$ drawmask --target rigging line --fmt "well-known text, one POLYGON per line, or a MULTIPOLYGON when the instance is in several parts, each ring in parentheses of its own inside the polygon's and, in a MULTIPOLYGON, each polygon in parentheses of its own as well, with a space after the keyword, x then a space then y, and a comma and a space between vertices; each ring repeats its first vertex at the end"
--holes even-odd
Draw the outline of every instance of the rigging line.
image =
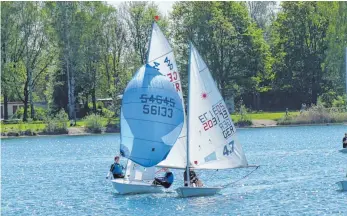
POLYGON ((256 168, 240 179, 235 181, 221 186, 222 188, 226 188, 227 187, 230 185, 232 185, 244 179, 250 175, 257 170, 260 166, 261 165, 257 166, 256 167, 256 168))

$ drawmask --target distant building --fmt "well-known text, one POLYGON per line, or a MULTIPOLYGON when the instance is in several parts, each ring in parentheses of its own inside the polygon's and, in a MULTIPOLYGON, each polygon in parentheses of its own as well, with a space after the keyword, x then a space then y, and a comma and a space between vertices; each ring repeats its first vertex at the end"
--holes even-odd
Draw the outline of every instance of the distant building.
MULTIPOLYGON (((99 98, 101 99, 97 99, 97 101, 101 101, 106 108, 111 106, 113 102, 113 98, 99 98)), ((122 95, 118 95, 117 98, 119 100, 123 99, 122 98, 122 95)))
MULTIPOLYGON (((18 102, 8 102, 8 118, 10 118, 16 113, 17 109, 24 108, 24 103, 20 101, 16 101, 18 102)), ((35 102, 34 105, 36 107, 41 107, 46 109, 47 107, 47 103, 45 102, 35 102)), ((4 104, 5 103, 1 102, 1 119, 5 118, 4 117, 4 104)), ((30 104, 27 105, 30 106, 30 104)))

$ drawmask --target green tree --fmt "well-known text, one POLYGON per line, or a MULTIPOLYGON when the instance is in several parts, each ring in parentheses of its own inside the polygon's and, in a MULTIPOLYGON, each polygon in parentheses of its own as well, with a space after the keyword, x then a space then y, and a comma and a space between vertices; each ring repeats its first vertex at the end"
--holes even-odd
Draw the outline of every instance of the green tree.
POLYGON ((327 44, 327 48, 325 58, 322 64, 322 68, 324 73, 323 78, 329 85, 325 86, 324 92, 328 92, 332 89, 340 95, 345 94, 345 82, 343 82, 346 78, 346 73, 345 71, 347 66, 345 64, 345 50, 347 46, 347 2, 340 1, 342 2, 318 2, 317 5, 319 10, 324 16, 329 17, 329 24, 326 35, 327 44))
POLYGON ((281 103, 293 107, 298 107, 302 102, 311 103, 316 103, 318 96, 322 91, 324 86, 327 84, 324 78, 321 66, 325 58, 325 52, 327 48, 326 38, 327 30, 329 23, 329 18, 323 15, 319 9, 316 2, 282 2, 282 10, 278 15, 276 20, 272 26, 272 51, 275 58, 274 70, 276 74, 276 79, 274 85, 277 98, 282 98, 281 103))
POLYGON ((272 78, 271 69, 272 60, 270 55, 269 48, 263 37, 262 32, 250 18, 245 3, 235 2, 179 2, 174 5, 172 16, 173 23, 172 28, 178 52, 177 59, 181 62, 180 69, 181 73, 186 70, 186 66, 188 57, 187 48, 187 41, 189 40, 193 42, 207 63, 212 74, 221 92, 223 97, 237 96, 249 94, 253 95, 254 100, 253 104, 254 108, 259 106, 259 92, 268 91, 270 82, 272 78))

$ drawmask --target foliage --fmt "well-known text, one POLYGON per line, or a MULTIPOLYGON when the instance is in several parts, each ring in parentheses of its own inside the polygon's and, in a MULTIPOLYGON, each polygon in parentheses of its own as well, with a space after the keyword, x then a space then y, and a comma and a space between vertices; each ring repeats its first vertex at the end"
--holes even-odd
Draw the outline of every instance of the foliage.
POLYGON ((87 130, 93 133, 102 133, 104 129, 103 119, 100 115, 92 114, 85 118, 85 122, 87 130))
POLYGON ((111 122, 115 115, 116 114, 112 111, 108 109, 104 108, 102 110, 102 116, 106 118, 107 120, 107 125, 111 125, 111 122))
POLYGON ((347 113, 345 112, 339 112, 338 110, 325 108, 323 105, 312 105, 308 110, 297 116, 292 118, 291 117, 282 119, 277 123, 282 125, 291 124, 308 124, 327 123, 337 123, 346 122, 347 120, 347 113))
MULTIPOLYGON (((275 2, 183 2, 176 2, 169 17, 163 16, 155 2, 125 2, 115 8, 105 2, 12 2, 1 2, 1 99, 5 104, 10 101, 22 101, 25 105, 24 112, 15 114, 25 121, 40 119, 47 114, 40 109, 30 108, 37 101, 48 101, 49 113, 57 113, 62 109, 67 110, 70 120, 76 117, 75 110, 84 110, 78 117, 82 117, 88 112, 103 114, 103 107, 98 106, 97 98, 114 97, 114 104, 110 109, 119 117, 120 101, 117 97, 121 95, 127 83, 137 68, 146 62, 147 50, 153 19, 156 14, 160 17, 158 24, 173 46, 182 82, 182 89, 187 92, 188 40, 193 43, 206 61, 219 89, 226 100, 232 97, 236 99, 243 98, 246 105, 254 110, 270 110, 299 109, 302 103, 311 104, 323 103, 327 107, 345 107, 344 93, 345 67, 344 55, 347 44, 347 2, 282 2, 279 12, 275 2)), ((7 108, 3 111, 7 119, 7 108)))
MULTIPOLYGON (((186 73, 188 55, 187 48, 187 40, 192 41, 206 62, 221 92, 222 96, 226 98, 236 95, 253 94, 257 97, 257 93, 269 91, 269 85, 273 77, 271 68, 272 60, 270 53, 269 47, 264 38, 261 29, 259 29, 249 16, 246 5, 242 2, 178 2, 174 5, 174 9, 171 17, 173 21, 172 29, 175 41, 178 48, 178 52, 176 52, 178 65, 181 72, 186 73)), ((257 107, 257 103, 253 106, 257 107)))
POLYGON ((318 97, 318 101, 317 103, 321 104, 325 107, 329 108, 332 107, 333 101, 337 99, 337 95, 336 92, 330 91, 324 93, 318 97))
POLYGON ((64 134, 68 132, 67 128, 68 126, 68 121, 69 119, 67 114, 62 108, 56 115, 52 117, 48 117, 45 121, 46 126, 45 127, 44 132, 48 134, 64 134))
POLYGON ((342 96, 337 96, 336 99, 334 99, 332 103, 332 107, 334 107, 340 109, 342 111, 343 111, 347 112, 347 96, 346 94, 342 96))
MULTIPOLYGON (((41 107, 35 107, 35 112, 34 119, 36 120, 43 121, 46 117, 48 115, 48 111, 45 109, 41 107)), ((23 119, 24 112, 24 108, 22 107, 21 107, 17 109, 15 114, 10 118, 14 119, 23 119)), ((29 106, 28 110, 29 114, 31 112, 31 108, 29 106)), ((30 119, 26 119, 29 121, 30 121, 30 119)))
POLYGON ((236 123, 237 126, 247 126, 252 125, 252 121, 249 115, 248 116, 248 112, 246 106, 243 104, 242 103, 239 110, 240 112, 240 117, 238 121, 236 123))

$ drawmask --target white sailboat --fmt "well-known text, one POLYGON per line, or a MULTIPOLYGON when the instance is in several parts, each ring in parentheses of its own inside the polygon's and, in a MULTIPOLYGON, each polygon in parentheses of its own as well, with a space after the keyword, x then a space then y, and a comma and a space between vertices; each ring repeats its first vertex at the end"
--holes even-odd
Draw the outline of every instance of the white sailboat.
POLYGON ((244 153, 241 146, 237 140, 235 134, 236 130, 224 101, 215 83, 207 66, 193 45, 190 43, 189 72, 189 84, 188 103, 187 126, 187 144, 186 161, 190 161, 186 166, 186 171, 188 182, 188 186, 180 187, 176 189, 179 196, 184 197, 214 195, 220 191, 223 187, 194 187, 190 185, 189 174, 189 169, 228 169, 245 167, 249 167, 244 153))
MULTIPOLYGON (((154 22, 152 26, 152 31, 147 60, 147 63, 158 70, 163 75, 167 76, 177 92, 182 102, 183 109, 184 111, 184 105, 179 72, 178 72, 173 50, 158 25, 154 22)), ((121 194, 138 193, 158 193, 163 192, 163 187, 154 185, 152 183, 156 173, 156 167, 144 167, 130 160, 129 159, 126 168, 125 179, 116 179, 112 180, 113 188, 121 194)), ((184 119, 182 131, 165 160, 160 163, 160 167, 183 168, 185 167, 185 154, 186 126, 186 122, 184 119)))
POLYGON ((114 189, 120 194, 129 194, 152 193, 160 193, 164 191, 164 189, 162 186, 154 185, 152 184, 155 174, 156 169, 153 167, 145 168, 135 163, 130 160, 129 159, 126 167, 125 178, 113 179, 111 180, 114 189))
POLYGON ((338 185, 339 190, 343 191, 347 191, 347 181, 340 181, 338 182, 335 183, 338 185))

